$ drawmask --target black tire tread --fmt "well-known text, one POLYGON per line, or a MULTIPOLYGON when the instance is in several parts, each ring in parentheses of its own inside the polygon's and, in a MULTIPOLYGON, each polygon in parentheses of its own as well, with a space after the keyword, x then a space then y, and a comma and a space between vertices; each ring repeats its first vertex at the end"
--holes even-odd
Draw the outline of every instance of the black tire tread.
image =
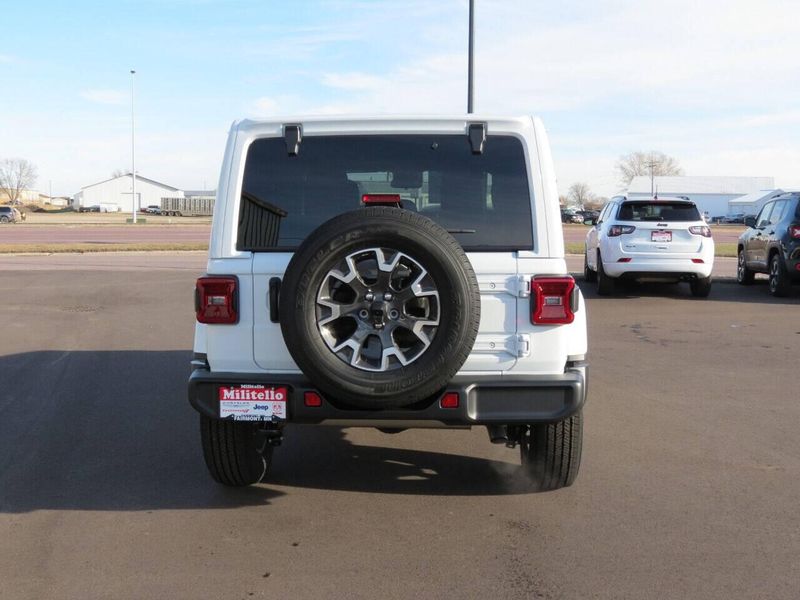
POLYGON ((587 251, 584 256, 584 278, 587 283, 597 283, 597 272, 591 269, 588 264, 587 251))
POLYGON ((747 267, 746 263, 744 263, 744 272, 741 278, 739 278, 739 264, 740 256, 744 251, 744 249, 740 247, 737 253, 737 282, 741 285, 751 285, 754 281, 755 277, 755 273, 747 267))
POLYGON ((784 261, 779 252, 775 252, 770 256, 769 267, 770 278, 772 278, 772 264, 777 261, 778 275, 774 290, 770 287, 771 294, 775 297, 785 297, 791 294, 791 285, 784 261))
POLYGON ((254 484, 262 480, 269 468, 272 448, 268 446, 263 454, 257 449, 256 425, 252 423, 244 423, 210 418, 201 414, 200 418, 201 438, 204 458, 208 469, 213 479, 224 485, 238 487, 254 484))
POLYGON ((571 417, 555 423, 529 425, 520 448, 523 467, 533 486, 540 491, 550 491, 573 485, 580 467, 582 448, 582 413, 578 412, 571 417))
POLYGON ((709 296, 712 285, 712 277, 710 276, 706 278, 698 278, 690 281, 690 289, 692 296, 700 298, 705 298, 709 296))
POLYGON ((598 251, 597 258, 597 291, 598 295, 605 296, 610 295, 613 293, 615 286, 615 281, 606 274, 602 264, 602 257, 598 251))

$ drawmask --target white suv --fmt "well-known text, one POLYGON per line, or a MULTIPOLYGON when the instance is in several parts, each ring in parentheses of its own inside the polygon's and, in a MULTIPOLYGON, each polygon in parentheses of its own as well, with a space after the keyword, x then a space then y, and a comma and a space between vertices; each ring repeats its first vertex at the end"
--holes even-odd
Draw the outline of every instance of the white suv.
POLYGON ((598 218, 597 225, 588 232, 585 244, 585 279, 589 282, 596 282, 598 294, 604 295, 611 294, 618 279, 634 279, 642 281, 688 281, 693 296, 707 297, 711 289, 714 254, 714 243, 710 229, 703 219, 694 203, 682 198, 629 199, 623 195, 610 199, 598 218))
POLYGON ((210 475, 225 485, 251 485, 266 476, 272 453, 291 424, 376 427, 388 433, 414 427, 460 428, 486 426, 491 442, 521 447, 521 475, 542 491, 571 485, 579 469, 582 440, 582 409, 586 396, 586 311, 582 296, 566 267, 557 190, 547 137, 540 120, 529 118, 462 117, 301 119, 235 123, 230 132, 219 183, 206 275, 197 280, 195 302, 197 320, 188 400, 201 416, 201 440, 210 475))

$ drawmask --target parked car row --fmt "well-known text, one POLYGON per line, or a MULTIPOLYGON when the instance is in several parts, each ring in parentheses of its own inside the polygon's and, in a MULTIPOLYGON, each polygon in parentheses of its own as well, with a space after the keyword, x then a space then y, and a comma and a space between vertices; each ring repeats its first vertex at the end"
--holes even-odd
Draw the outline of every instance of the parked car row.
MULTIPOLYGON (((693 296, 707 297, 711 289, 715 247, 710 228, 693 202, 680 198, 629 199, 623 195, 611 199, 602 210, 596 224, 586 235, 584 270, 586 282, 596 283, 599 296, 611 294, 619 280, 688 282, 693 296)), ((743 285, 751 285, 757 272, 769 275, 769 292, 775 296, 788 296, 793 284, 800 283, 800 192, 787 192, 767 202, 756 216, 742 216, 746 228, 737 241, 737 281, 743 285)))
POLYGON ((593 210, 582 210, 566 209, 561 209, 561 219, 563 223, 596 224, 599 215, 599 211, 593 210))
POLYGON ((710 223, 723 224, 744 224, 745 220, 748 216, 754 217, 755 215, 747 215, 744 213, 735 213, 722 216, 715 216, 710 218, 710 223))

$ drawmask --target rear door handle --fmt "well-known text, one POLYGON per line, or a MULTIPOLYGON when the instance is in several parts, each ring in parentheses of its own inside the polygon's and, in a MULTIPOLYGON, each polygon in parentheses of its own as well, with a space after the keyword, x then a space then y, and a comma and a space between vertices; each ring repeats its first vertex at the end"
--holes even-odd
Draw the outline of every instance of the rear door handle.
POLYGON ((279 312, 278 308, 281 283, 281 279, 277 277, 273 277, 269 281, 268 297, 269 311, 269 318, 272 323, 279 323, 279 312))

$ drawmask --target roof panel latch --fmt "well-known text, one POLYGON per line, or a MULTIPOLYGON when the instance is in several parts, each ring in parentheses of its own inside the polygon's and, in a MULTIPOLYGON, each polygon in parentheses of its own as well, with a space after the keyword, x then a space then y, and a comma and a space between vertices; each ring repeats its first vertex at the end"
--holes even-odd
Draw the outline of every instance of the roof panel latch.
POLYGON ((288 156, 297 156, 299 153, 299 148, 302 141, 302 126, 299 124, 285 124, 283 130, 288 156))
POLYGON ((486 123, 470 123, 468 126, 468 135, 473 155, 474 154, 482 154, 486 138, 486 123))

